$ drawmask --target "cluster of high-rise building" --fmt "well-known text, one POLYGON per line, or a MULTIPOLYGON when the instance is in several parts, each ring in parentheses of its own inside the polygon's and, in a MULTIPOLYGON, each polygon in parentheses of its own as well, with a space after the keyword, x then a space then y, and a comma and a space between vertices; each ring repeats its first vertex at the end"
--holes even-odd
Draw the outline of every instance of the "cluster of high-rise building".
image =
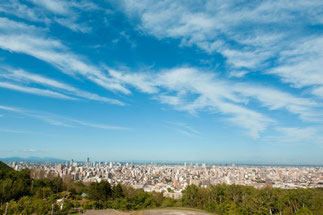
POLYGON ((235 184, 252 186, 259 188, 267 186, 287 189, 323 187, 323 167, 299 166, 300 167, 286 166, 265 166, 229 165, 185 164, 141 164, 125 163, 103 162, 91 162, 88 158, 85 162, 77 162, 73 161, 62 163, 33 163, 13 162, 8 164, 17 170, 25 168, 31 168, 32 177, 37 178, 60 176, 64 180, 77 181, 81 181, 85 183, 98 182, 105 180, 114 185, 120 183, 132 186, 137 189, 141 188, 148 192, 156 191, 157 192, 163 192, 165 196, 176 198, 180 198, 185 187, 191 184, 206 187, 213 185, 225 183, 226 184, 235 184))

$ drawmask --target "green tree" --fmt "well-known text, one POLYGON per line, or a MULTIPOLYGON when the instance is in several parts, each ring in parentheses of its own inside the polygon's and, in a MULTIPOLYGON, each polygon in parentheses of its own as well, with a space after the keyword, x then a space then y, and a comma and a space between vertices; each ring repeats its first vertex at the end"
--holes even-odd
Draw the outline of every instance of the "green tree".
POLYGON ((126 195, 124 195, 122 186, 120 184, 116 184, 118 185, 113 186, 112 190, 112 194, 114 199, 118 198, 122 198, 126 195))
POLYGON ((100 201, 105 201, 109 200, 112 196, 112 189, 110 183, 106 181, 102 180, 100 183, 96 183, 96 182, 91 183, 88 189, 89 199, 97 201, 102 200, 100 201))

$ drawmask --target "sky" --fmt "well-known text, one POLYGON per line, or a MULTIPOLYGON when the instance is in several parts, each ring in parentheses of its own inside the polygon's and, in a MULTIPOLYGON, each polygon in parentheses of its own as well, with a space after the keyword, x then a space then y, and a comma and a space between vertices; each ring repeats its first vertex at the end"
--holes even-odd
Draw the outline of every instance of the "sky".
POLYGON ((91 1, 87 0, 7 0, 0 3, 0 157, 52 157, 64 159, 84 160, 89 156, 91 160, 110 161, 116 160, 159 161, 201 161, 239 163, 309 164, 323 164, 323 4, 322 0, 239 1, 229 0, 225 1, 207 0, 202 1, 106 0, 91 1))

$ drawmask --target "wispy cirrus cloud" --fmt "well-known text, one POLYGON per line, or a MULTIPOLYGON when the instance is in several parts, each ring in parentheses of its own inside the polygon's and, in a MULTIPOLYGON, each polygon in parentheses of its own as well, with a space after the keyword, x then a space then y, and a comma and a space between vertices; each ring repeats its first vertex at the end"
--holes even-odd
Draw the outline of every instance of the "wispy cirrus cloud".
POLYGON ((210 72, 196 71, 191 68, 182 68, 168 69, 154 76, 145 75, 134 77, 136 84, 131 84, 129 75, 117 75, 112 71, 113 77, 142 91, 153 94, 160 102, 171 105, 178 110, 183 110, 194 114, 198 111, 208 111, 224 115, 234 123, 249 130, 251 134, 255 137, 269 126, 278 122, 270 117, 268 113, 279 110, 298 116, 301 120, 318 122, 322 120, 321 87, 323 62, 322 51, 322 38, 323 32, 319 29, 312 30, 314 25, 322 26, 323 5, 321 1, 292 1, 288 0, 280 1, 243 1, 238 4, 234 1, 205 1, 201 2, 193 1, 147 1, 125 0, 117 3, 121 10, 137 23, 138 30, 162 40, 171 38, 180 41, 180 46, 194 46, 206 52, 211 56, 216 53, 222 55, 227 76, 220 78, 210 72), (279 89, 255 83, 232 81, 233 78, 242 78, 250 72, 255 72, 281 78, 282 82, 301 89, 304 96, 297 96, 287 92, 285 86, 279 89), (308 92, 318 97, 308 96, 308 92), (261 112, 262 107, 267 113, 261 112))
POLYGON ((15 113, 20 115, 29 117, 31 118, 40 120, 47 123, 51 125, 67 127, 73 127, 62 120, 56 119, 59 118, 54 116, 56 115, 52 115, 45 113, 45 114, 40 112, 27 110, 26 109, 8 106, 6 106, 0 105, 0 110, 3 110, 15 113))
POLYGON ((185 123, 181 122, 166 121, 166 126, 186 136, 191 137, 195 136, 200 134, 200 132, 189 125, 185 123))
POLYGON ((21 86, 9 83, 4 82, 0 82, 0 87, 22 92, 27 93, 44 96, 56 98, 67 99, 74 100, 75 98, 70 97, 60 93, 55 92, 50 90, 44 89, 35 88, 33 87, 21 86))
POLYGON ((154 78, 152 75, 143 73, 122 73, 116 70, 109 68, 105 67, 111 77, 118 83, 122 85, 120 86, 126 85, 130 85, 145 93, 149 93, 149 94, 158 92, 158 89, 156 85, 155 80, 152 79, 154 78))
POLYGON ((276 75, 280 77, 283 82, 288 83, 292 86, 298 88, 308 87, 312 87, 312 94, 321 97, 320 92, 321 87, 323 87, 323 35, 319 36, 313 37, 308 40, 306 39, 300 42, 296 42, 291 44, 289 48, 280 53, 278 60, 278 65, 268 71, 268 73, 276 75))
POLYGON ((23 134, 28 134, 31 132, 21 130, 9 129, 4 128, 0 128, 0 132, 7 133, 23 134))
MULTIPOLYGON (((250 86, 232 82, 228 80, 218 79, 213 73, 201 71, 195 68, 180 68, 168 69, 153 74, 143 73, 126 73, 107 68, 102 69, 88 63, 84 63, 81 56, 76 55, 71 52, 60 42, 56 40, 45 39, 42 37, 33 37, 33 32, 23 37, 14 33, 4 36, 7 38, 0 38, 0 47, 7 50, 28 54, 51 64, 67 74, 85 77, 95 83, 109 90, 130 94, 131 92, 128 88, 133 87, 145 93, 154 94, 154 97, 163 103, 171 105, 177 110, 186 111, 194 114, 199 111, 208 111, 226 116, 228 120, 239 126, 248 130, 251 136, 256 137, 275 121, 275 120, 246 105, 250 99, 259 101, 262 107, 266 107, 272 110, 283 109, 306 118, 315 117, 311 108, 316 104, 308 99, 296 98, 292 95, 268 88, 259 86, 250 87, 250 86), (284 99, 275 99, 280 97, 284 99)), ((20 23, 16 23, 18 29, 27 27, 20 23)))
POLYGON ((81 125, 88 127, 97 128, 107 130, 129 130, 129 128, 119 126, 115 126, 102 124, 93 123, 81 121, 79 120, 69 119, 70 121, 75 123, 81 125))
POLYGON ((188 67, 181 67, 154 73, 125 73, 115 70, 109 70, 112 77, 116 79, 126 86, 132 86, 142 91, 153 95, 153 97, 162 103, 167 104, 180 111, 186 111, 195 115, 201 111, 206 111, 215 114, 219 114, 224 116, 231 122, 248 130, 251 136, 256 137, 270 125, 277 121, 267 116, 263 113, 256 111, 254 105, 249 105, 249 103, 259 102, 258 107, 265 108, 270 111, 283 110, 298 116, 304 120, 313 120, 322 119, 322 115, 319 111, 322 105, 308 98, 298 97, 286 92, 270 87, 266 87, 254 84, 248 84, 230 81, 221 79, 211 72, 188 67))
POLYGON ((91 64, 87 59, 81 56, 77 55, 70 51, 60 41, 47 38, 41 32, 37 31, 37 27, 21 23, 6 19, 0 19, 0 37, 0 48, 8 51, 27 54, 44 61, 52 65, 61 71, 72 76, 80 76, 85 78, 108 90, 120 92, 127 94, 132 93, 127 89, 125 88, 113 79, 109 77, 104 73, 104 69, 91 64), (10 24, 12 30, 8 31, 6 27, 7 24, 10 24), (30 30, 25 32, 25 28, 30 30))
MULTIPOLYGON (((12 80, 21 84, 30 83, 35 84, 39 84, 43 86, 52 88, 64 92, 65 94, 69 94, 75 96, 91 100, 106 102, 111 104, 124 105, 124 103, 118 100, 100 96, 96 94, 91 93, 81 90, 69 85, 37 74, 33 74, 20 69, 1 68, 5 71, 0 74, 0 79, 12 80)), ((35 88, 30 88, 30 87, 14 85, 6 83, 2 83, 5 85, 1 85, 0 81, 0 87, 3 87, 24 92, 43 95, 48 96, 52 96, 57 94, 64 97, 58 97, 62 98, 75 99, 65 95, 52 91, 35 88), (16 87, 9 87, 14 86, 16 87), (42 92, 42 94, 39 93, 42 92)))
POLYGON ((4 13, 8 15, 13 15, 19 18, 22 18, 30 21, 39 22, 49 22, 50 20, 44 16, 43 12, 38 10, 34 8, 32 8, 27 5, 20 3, 20 1, 16 0, 9 0, 7 1, 2 3, 0 7, 0 12, 4 13))
POLYGON ((92 29, 92 28, 84 24, 77 24, 73 19, 69 18, 55 18, 54 20, 59 24, 68 28, 72 30, 72 31, 86 33, 90 32, 92 29))
POLYGON ((31 0, 34 4, 42 7, 55 14, 66 15, 70 15, 75 12, 75 9, 88 11, 100 9, 97 5, 90 1, 83 0, 77 1, 73 0, 69 1, 59 0, 52 1, 54 0, 31 0))
POLYGON ((32 2, 36 5, 38 5, 56 14, 69 14, 67 13, 71 12, 71 6, 70 2, 63 1, 59 0, 51 1, 53 0, 41 0, 43 1, 37 0, 32 0, 32 2))
POLYGON ((91 31, 91 27, 87 25, 87 23, 81 21, 80 19, 82 12, 94 11, 100 9, 97 5, 90 1, 83 0, 81 1, 73 1, 49 0, 33 0, 28 2, 17 0, 8 0, 8 1, 0 5, 0 12, 10 15, 14 16, 30 21, 38 23, 43 23, 49 26, 53 23, 56 23, 69 29, 73 31, 78 32, 87 33, 91 31))
POLYGON ((53 114, 45 112, 38 111, 28 110, 22 108, 18 108, 9 106, 4 106, 0 105, 0 110, 3 110, 16 113, 27 117, 39 120, 51 125, 64 127, 69 128, 76 128, 82 126, 92 128, 96 128, 106 130, 129 130, 129 128, 120 126, 116 126, 112 125, 89 122, 77 119, 74 119, 67 117, 55 114, 53 114))
POLYGON ((303 127, 277 127, 273 129, 278 133, 276 135, 270 136, 266 136, 264 139, 273 143, 279 143, 296 144, 294 143, 301 144, 323 144, 323 134, 322 136, 323 127, 317 126, 307 126, 303 127))
MULTIPOLYGON (((252 71, 267 71, 267 75, 276 75, 282 78, 283 82, 290 83, 298 87, 311 87, 315 85, 320 85, 312 89, 312 95, 320 94, 321 40, 319 36, 313 37, 309 34, 293 36, 299 29, 309 24, 320 24, 318 13, 322 12, 319 8, 320 2, 308 2, 300 1, 293 4, 289 1, 277 2, 262 1, 251 4, 247 2, 237 5, 234 1, 220 2, 207 1, 200 3, 192 1, 186 3, 170 1, 125 1, 122 7, 129 16, 137 16, 140 21, 138 25, 139 29, 160 39, 171 38, 180 40, 180 46, 195 46, 211 55, 217 52, 223 56, 228 76, 219 78, 214 71, 206 71, 193 67, 180 67, 161 69, 149 73, 133 72, 121 72, 108 67, 94 65, 84 56, 75 53, 61 41, 48 35, 47 29, 27 23, 15 21, 5 18, 0 18, 0 48, 7 51, 29 55, 48 63, 64 73, 76 78, 84 78, 110 91, 130 95, 133 88, 150 95, 161 103, 169 105, 175 109, 197 115, 201 111, 205 111, 223 116, 231 122, 247 130, 251 136, 256 137, 269 126, 278 122, 268 114, 273 111, 282 110, 297 116, 303 120, 322 119, 321 104, 313 99, 296 96, 281 89, 265 86, 255 83, 232 81, 232 77, 242 77, 252 71), (308 78, 291 71, 297 70, 308 71, 308 78), (299 25, 291 27, 291 23, 303 16, 299 25), (305 7, 307 12, 299 14, 305 7), (307 43, 298 43, 307 39, 307 43), (267 113, 261 112, 263 108, 267 113)), ((79 97, 122 105, 120 101, 104 97, 77 89, 69 85, 41 76, 20 71, 11 74, 9 78, 13 82, 3 84, 8 88, 38 94, 48 94, 56 93, 71 97, 79 97), (48 87, 45 92, 41 89, 30 89, 28 82, 48 87)), ((64 17, 76 10, 87 10, 82 6, 73 1, 68 2, 60 1, 47 1, 36 1, 32 3, 56 15, 56 22, 66 23, 70 26, 77 21, 64 17)), ((81 31, 80 25, 75 25, 75 31, 81 31)), ((96 10, 94 5, 89 4, 89 10, 96 10)), ((126 39, 127 34, 121 32, 126 39)))
MULTIPOLYGON (((238 5, 236 1, 167 1, 148 1, 125 0, 118 4, 121 8, 128 16, 137 18, 139 20, 138 29, 160 39, 171 38, 180 40, 181 46, 195 46, 211 54, 216 52, 221 54, 226 59, 226 63, 230 70, 243 71, 245 75, 247 71, 262 71, 271 66, 272 60, 289 49, 290 45, 297 44, 318 42, 312 35, 321 34, 318 32, 308 31, 304 32, 304 28, 310 28, 314 25, 323 25, 322 18, 323 6, 321 1, 292 1, 288 0, 278 1, 242 1, 238 5)), ((311 55, 312 60, 317 62, 322 61, 320 55, 311 55)), ((309 62, 303 61, 301 63, 302 67, 306 67, 309 62)), ((311 49, 315 47, 309 45, 311 49)), ((243 73, 239 73, 241 78, 243 73)), ((319 46, 315 49, 319 50, 319 46)))
POLYGON ((316 87, 312 89, 312 94, 323 99, 323 86, 318 86, 320 87, 316 87))
POLYGON ((20 112, 23 111, 17 108, 6 106, 4 106, 0 105, 0 109, 3 110, 15 112, 20 112))

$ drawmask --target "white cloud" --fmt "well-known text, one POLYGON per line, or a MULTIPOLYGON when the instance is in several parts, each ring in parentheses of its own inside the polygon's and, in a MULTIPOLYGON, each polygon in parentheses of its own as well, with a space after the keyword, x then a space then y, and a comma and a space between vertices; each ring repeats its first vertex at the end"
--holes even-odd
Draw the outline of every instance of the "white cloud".
POLYGON ((248 72, 246 71, 236 71, 234 70, 229 73, 229 77, 233 77, 240 78, 245 76, 248 72))
POLYGON ((125 84, 131 85, 143 91, 151 94, 155 94, 154 98, 158 99, 161 102, 174 106, 175 109, 182 111, 187 111, 192 114, 197 114, 198 111, 209 111, 227 116, 230 121, 248 130, 250 135, 254 137, 258 137, 260 132, 264 131, 267 126, 274 121, 272 120, 262 114, 235 103, 240 103, 244 104, 247 100, 246 98, 240 99, 241 95, 236 95, 236 93, 233 89, 232 84, 216 78, 214 74, 207 72, 199 71, 194 68, 175 68, 177 69, 168 70, 158 73, 153 74, 141 73, 129 73, 125 74, 111 69, 112 76, 125 84))
POLYGON ((42 22, 48 22, 49 20, 44 15, 41 11, 34 9, 36 8, 31 8, 26 5, 21 3, 17 0, 9 0, 2 3, 0 7, 0 11, 7 14, 16 16, 20 18, 26 19, 31 21, 42 22))
POLYGON ((52 12, 58 14, 68 14, 70 11, 70 6, 68 1, 56 0, 32 0, 32 2, 43 7, 52 12))
POLYGON ((323 85, 323 37, 315 37, 313 38, 308 38, 299 43, 295 43, 290 46, 290 48, 280 53, 279 61, 279 65, 269 71, 269 73, 277 75, 285 82, 291 84, 295 87, 303 87, 317 85, 323 85))
POLYGON ((4 82, 0 82, 0 87, 22 92, 27 93, 44 96, 57 98, 74 100, 74 98, 67 96, 63 94, 52 91, 45 89, 40 89, 31 87, 21 86, 9 83, 4 82))
POLYGON ((312 108, 319 107, 321 106, 311 99, 305 98, 297 97, 285 92, 280 91, 276 89, 261 86, 246 84, 234 84, 232 90, 241 95, 242 97, 255 99, 259 101, 261 106, 267 107, 271 110, 284 109, 294 114, 298 115, 302 118, 306 120, 314 119, 318 116, 312 108))
POLYGON ((168 104, 174 106, 178 106, 184 103, 184 102, 180 97, 176 96, 167 95, 163 94, 161 94, 155 97, 155 98, 159 100, 160 102, 164 104, 168 104))
POLYGON ((80 24, 75 22, 75 21, 70 18, 55 18, 54 20, 59 24, 68 28, 76 32, 88 33, 89 32, 93 29, 92 28, 84 24, 80 24))
POLYGON ((40 150, 32 149, 25 149, 24 152, 35 153, 33 152, 38 152, 40 150))
POLYGON ((151 75, 142 73, 131 73, 125 74, 127 73, 122 73, 112 69, 106 68, 112 78, 123 84, 126 84, 131 85, 135 87, 141 91, 147 93, 155 93, 159 90, 154 85, 151 75))
POLYGON ((21 18, 25 19, 29 21, 46 24, 48 26, 53 23, 56 23, 68 28, 73 31, 85 33, 91 32, 91 27, 84 23, 80 21, 81 13, 82 12, 92 11, 101 9, 97 5, 90 1, 83 0, 79 1, 47 0, 33 0, 26 5, 23 1, 17 0, 8 0, 7 2, 0 5, 0 12, 1 12, 21 18))
POLYGON ((78 1, 72 0, 68 1, 62 0, 31 0, 34 4, 42 7, 55 14, 61 15, 65 15, 67 16, 72 14, 70 13, 74 13, 74 9, 82 10, 87 11, 95 10, 99 9, 98 6, 91 1, 82 0, 78 1))
MULTIPOLYGON (((5 31, 5 34, 0 34, 0 48, 9 51, 27 54, 44 61, 54 66, 60 70, 70 75, 75 75, 82 76, 103 87, 109 90, 123 92, 121 93, 130 94, 130 91, 122 86, 116 81, 108 77, 103 71, 104 70, 90 64, 86 59, 71 52, 60 41, 49 39, 35 30, 28 34, 12 32, 7 32, 5 27, 0 25, 0 30, 5 31)), ((15 28, 28 28, 29 25, 12 21, 9 23, 15 28)), ((7 20, 1 20, 6 24, 7 20)), ((31 28, 35 28, 33 25, 31 28)))
POLYGON ((219 78, 213 73, 206 71, 202 71, 195 68, 183 67, 150 74, 146 73, 125 73, 111 69, 112 76, 120 81, 120 83, 133 86, 144 92, 152 93, 154 98, 165 104, 172 105, 176 110, 185 111, 196 115, 200 111, 206 111, 227 117, 229 121, 248 130, 250 135, 254 137, 258 137, 260 132, 262 132, 271 124, 276 121, 255 110, 260 107, 265 108, 271 111, 278 110, 284 110, 293 114, 298 115, 304 120, 318 119, 318 116, 323 117, 319 113, 315 112, 315 108, 319 108, 321 105, 307 98, 297 97, 277 89, 253 84, 243 84, 238 82, 226 81, 219 78), (257 101, 259 106, 255 107, 248 105, 249 101, 257 101))
MULTIPOLYGON (((150 1, 124 0, 120 5, 126 14, 139 20, 138 29, 161 40, 167 38, 178 39, 181 46, 195 46, 211 54, 215 52, 220 53, 225 59, 229 78, 236 77, 243 77, 250 71, 262 72, 267 71, 267 75, 278 75, 285 83, 290 83, 295 87, 316 87, 308 91, 317 97, 321 97, 323 58, 323 42, 321 34, 310 30, 305 32, 303 28, 322 23, 321 15, 323 11, 322 1, 292 1, 288 0, 276 1, 241 2, 231 1, 169 1, 150 1)), ((179 110, 184 110, 194 114, 198 111, 204 110, 227 115, 235 123, 250 130, 253 136, 256 136, 274 121, 258 111, 264 108, 270 111, 281 110, 297 115, 303 120, 322 121, 322 104, 314 97, 303 98, 281 90, 252 83, 242 83, 222 80, 211 74, 186 68, 177 68, 168 70, 151 78, 143 78, 150 81, 150 86, 155 86, 159 88, 154 98, 173 106, 179 110)), ((131 85, 130 80, 126 82, 131 85)))
POLYGON ((115 126, 107 125, 94 123, 86 122, 78 120, 73 120, 72 118, 71 121, 77 123, 77 124, 89 127, 98 128, 108 130, 127 130, 130 129, 125 127, 115 126))
POLYGON ((39 27, 36 27, 32 25, 26 25, 25 23, 19 22, 14 21, 7 18, 1 17, 0 18, 0 32, 5 35, 6 34, 25 34, 30 33, 35 35, 39 35, 39 34, 44 32, 44 29, 39 27))
POLYGON ((120 34, 126 41, 127 42, 131 45, 132 48, 135 48, 137 45, 135 41, 129 36, 131 35, 128 35, 125 31, 121 31, 123 32, 120 32, 120 34))
MULTIPOLYGON (((193 1, 184 2, 172 1, 137 1, 133 0, 124 2, 123 8, 131 16, 138 16, 140 20, 139 29, 160 39, 171 38, 180 40, 182 46, 196 46, 210 54, 217 52, 222 54, 230 68, 228 77, 243 77, 250 71, 266 71, 269 61, 278 56, 278 60, 273 59, 275 67, 268 72, 277 75, 285 82, 297 87, 317 86, 310 91, 316 96, 320 96, 322 81, 322 37, 296 34, 299 27, 309 23, 320 23, 318 14, 322 12, 320 0, 308 2, 302 1, 263 1, 250 4, 246 3, 237 5, 235 1, 206 1, 202 3, 193 1), (298 21, 299 26, 290 25, 298 21)), ((310 99, 295 96, 278 89, 257 85, 253 83, 241 83, 222 79, 210 72, 187 67, 168 69, 154 73, 122 72, 94 65, 85 58, 74 53, 60 41, 46 36, 45 29, 3 18, 0 21, 0 48, 13 52, 26 54, 47 62, 68 75, 85 78, 109 90, 130 95, 132 86, 142 92, 150 94, 162 103, 168 104, 178 110, 196 114, 200 111, 205 111, 225 117, 229 120, 247 130, 252 136, 256 137, 270 125, 277 121, 261 112, 262 108, 270 111, 283 110, 296 115, 305 120, 322 117, 319 113, 322 105, 310 99)), ((73 1, 51 1, 47 0, 42 2, 34 0, 35 4, 46 9, 55 15, 56 21, 77 31, 86 32, 87 26, 77 23, 78 17, 73 15, 69 19, 66 15, 77 9, 82 10, 87 10, 73 1)), ((48 78, 31 75, 28 80, 27 75, 18 74, 23 81, 28 81, 61 90, 66 94, 96 100, 104 100, 100 96, 81 91, 48 78)), ((129 39, 128 35, 123 33, 124 38, 129 39)), ((32 19, 32 12, 28 16, 32 19)), ((27 9, 23 7, 26 15, 27 9)))
POLYGON ((294 1, 290 0, 274 1, 269 0, 253 2, 244 1, 238 3, 232 0, 226 1, 175 1, 125 0, 121 2, 121 7, 129 16, 139 18, 139 29, 160 39, 169 38, 179 39, 182 46, 190 46, 194 45, 209 53, 217 52, 223 55, 226 59, 226 63, 233 69, 243 68, 255 71, 263 70, 269 66, 268 61, 275 57, 287 48, 290 44, 302 42, 303 39, 309 38, 312 32, 309 32, 300 34, 299 32, 304 30, 305 26, 310 26, 314 24, 322 24, 322 20, 321 16, 323 11, 322 1, 294 1))
POLYGON ((21 112, 22 110, 15 108, 7 106, 4 106, 0 105, 0 109, 3 110, 15 112, 21 112))
MULTIPOLYGON (((126 94, 130 94, 130 90, 125 86, 131 86, 136 88, 145 93, 156 94, 155 98, 159 98, 162 103, 167 103, 179 110, 187 111, 193 114, 201 110, 208 110, 226 115, 228 115, 230 120, 239 125, 249 130, 251 134, 255 137, 274 121, 262 114, 245 107, 246 102, 248 102, 249 98, 256 99, 271 109, 285 109, 291 112, 302 116, 311 113, 310 107, 315 104, 306 100, 294 99, 291 95, 273 90, 267 89, 262 90, 262 87, 249 87, 236 84, 232 88, 232 83, 222 80, 216 78, 214 74, 209 73, 190 68, 179 68, 171 70, 167 70, 156 75, 144 73, 123 73, 112 69, 106 68, 110 76, 105 75, 103 71, 96 67, 90 64, 83 63, 81 57, 69 52, 67 48, 58 41, 54 40, 39 38, 35 38, 28 35, 21 36, 19 35, 9 35, 4 38, 0 36, 0 47, 7 50, 25 53, 45 61, 53 65, 68 74, 73 75, 81 75, 109 90, 118 91, 126 94), (275 99, 281 95, 285 99, 275 99), (161 89, 166 90, 166 92, 159 93, 161 89)), ((21 23, 17 23, 21 28, 24 27, 21 23)))
POLYGON ((69 94, 91 100, 103 101, 108 103, 120 105, 124 105, 124 103, 118 100, 104 97, 95 94, 80 90, 76 88, 61 82, 51 79, 35 74, 30 73, 20 69, 18 70, 10 69, 6 69, 8 73, 0 74, 0 78, 5 78, 10 80, 14 80, 21 83, 28 82, 40 84, 44 86, 47 86, 55 89, 62 90, 66 93, 69 94))
POLYGON ((191 137, 195 136, 200 134, 201 133, 197 130, 188 125, 188 124, 181 122, 166 121, 166 127, 168 127, 186 136, 191 137))
POLYGON ((312 94, 317 96, 318 97, 322 98, 323 100, 323 86, 319 87, 317 87, 312 90, 312 94))
POLYGON ((268 137, 266 139, 272 142, 277 142, 281 143, 282 142, 296 144, 294 143, 305 144, 323 144, 323 142, 322 127, 276 127, 275 129, 278 133, 277 135, 268 137))
POLYGON ((76 119, 74 119, 54 114, 44 112, 34 111, 18 108, 6 106, 1 106, 0 104, 0 109, 8 111, 17 113, 31 118, 40 120, 47 123, 51 125, 64 127, 75 128, 79 126, 82 126, 96 128, 107 130, 127 130, 130 128, 124 127, 111 125, 94 123, 92 122, 88 122, 76 119))
POLYGON ((29 133, 31 132, 23 131, 19 130, 7 129, 0 128, 0 132, 11 133, 20 134, 24 134, 29 133))

